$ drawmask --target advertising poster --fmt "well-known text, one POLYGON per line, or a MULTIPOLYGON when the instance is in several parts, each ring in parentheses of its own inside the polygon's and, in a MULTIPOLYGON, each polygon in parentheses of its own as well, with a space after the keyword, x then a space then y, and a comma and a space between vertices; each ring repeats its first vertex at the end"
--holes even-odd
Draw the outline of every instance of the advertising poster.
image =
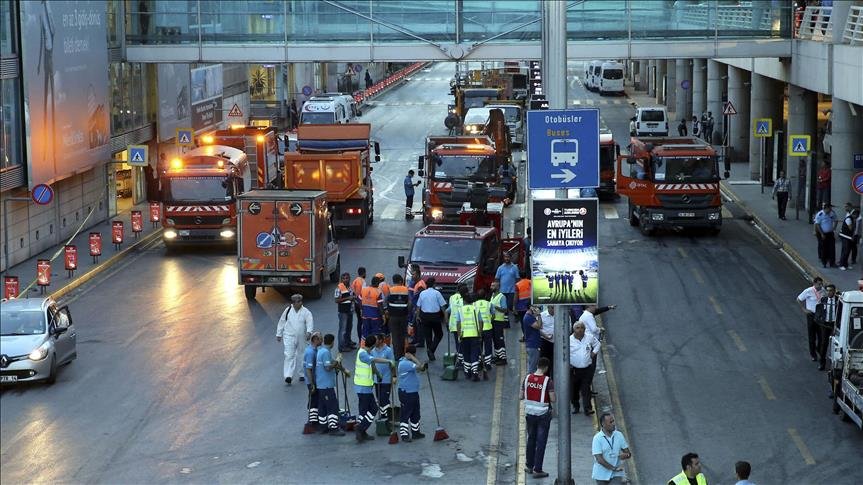
POLYGON ((223 71, 221 64, 209 66, 191 70, 191 89, 192 127, 196 131, 219 124, 222 120, 223 71))
POLYGON ((159 141, 166 141, 176 137, 176 129, 191 127, 191 105, 190 70, 188 64, 177 64, 159 63, 158 69, 159 117, 159 141))
POLYGON ((531 259, 532 265, 532 302, 539 305, 554 304, 595 304, 598 297, 598 199, 573 199, 569 200, 533 200, 533 234, 531 259))
POLYGON ((68 2, 42 1, 21 2, 23 78, 25 86, 25 112, 29 114, 27 150, 30 188, 41 183, 49 183, 85 170, 110 158, 109 92, 106 17, 107 6, 105 0, 68 2))

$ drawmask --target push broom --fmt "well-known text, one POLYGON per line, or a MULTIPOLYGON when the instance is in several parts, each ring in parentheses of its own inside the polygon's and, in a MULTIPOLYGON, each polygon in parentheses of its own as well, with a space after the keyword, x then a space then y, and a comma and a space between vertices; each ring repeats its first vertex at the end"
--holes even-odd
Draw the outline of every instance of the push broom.
POLYGON ((427 376, 434 409, 437 423, 437 427, 435 431, 434 438, 434 442, 445 440, 449 438, 447 433, 440 423, 439 415, 433 390, 430 373, 426 372, 427 376))
MULTIPOLYGON (((303 434, 316 434, 316 424, 309 420, 305 424, 303 430, 303 434)), ((307 409, 310 408, 312 399, 312 393, 316 391, 309 390, 308 398, 307 409)), ((317 417, 314 418, 317 419, 317 417)))
POLYGON ((392 416, 392 431, 389 437, 388 443, 392 445, 398 444, 399 440, 397 429, 395 408, 393 402, 393 392, 391 386, 390 391, 390 398, 391 408, 393 409, 392 416))

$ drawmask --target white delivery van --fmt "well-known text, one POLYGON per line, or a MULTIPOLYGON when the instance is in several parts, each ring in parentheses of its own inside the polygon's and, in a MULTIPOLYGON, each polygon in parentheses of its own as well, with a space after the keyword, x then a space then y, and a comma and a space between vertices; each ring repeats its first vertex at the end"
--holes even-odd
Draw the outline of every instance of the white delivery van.
POLYGON ((599 84, 599 78, 601 70, 601 67, 604 61, 600 60, 595 61, 591 61, 588 66, 586 77, 584 84, 588 90, 597 91, 599 84))
POLYGON ((598 90, 601 95, 608 94, 624 95, 623 65, 615 61, 607 61, 602 63, 600 70, 599 83, 598 90))
POLYGON ((661 106, 655 106, 651 107, 638 107, 634 119, 635 127, 634 125, 635 136, 659 136, 666 137, 669 133, 669 122, 666 108, 661 106))
POLYGON ((340 93, 325 93, 322 95, 313 97, 304 103, 300 115, 300 124, 343 124, 352 122, 361 115, 354 99, 351 95, 340 93))

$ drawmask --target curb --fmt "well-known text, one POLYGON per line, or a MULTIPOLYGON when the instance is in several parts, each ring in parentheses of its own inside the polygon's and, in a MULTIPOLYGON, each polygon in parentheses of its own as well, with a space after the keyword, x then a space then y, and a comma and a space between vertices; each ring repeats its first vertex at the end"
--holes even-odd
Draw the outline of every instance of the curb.
POLYGON ((133 251, 140 247, 153 241, 162 234, 163 228, 160 227, 151 233, 141 238, 131 245, 117 253, 70 283, 54 292, 47 295, 56 301, 93 279, 98 275, 119 262, 133 251))
POLYGON ((804 258, 799 253, 796 249, 789 244, 775 231, 767 224, 744 202, 729 188, 727 183, 724 180, 720 182, 720 189, 724 197, 732 201, 736 204, 751 218, 753 222, 764 235, 773 242, 801 269, 803 274, 808 280, 812 280, 817 276, 828 282, 828 278, 804 258))

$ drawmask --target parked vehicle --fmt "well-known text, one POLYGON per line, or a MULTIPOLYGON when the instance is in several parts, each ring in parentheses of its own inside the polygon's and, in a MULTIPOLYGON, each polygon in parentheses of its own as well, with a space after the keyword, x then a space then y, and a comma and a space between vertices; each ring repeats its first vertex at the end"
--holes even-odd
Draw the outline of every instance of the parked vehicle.
POLYGON ((841 306, 841 312, 837 327, 830 339, 829 369, 828 373, 833 397, 833 413, 842 414, 843 420, 853 421, 859 428, 863 429, 863 395, 860 390, 863 385, 863 291, 844 291, 839 295, 841 306))
POLYGON ((599 83, 598 90, 601 95, 609 94, 624 95, 624 77, 623 72, 624 66, 620 63, 616 61, 604 61, 600 67, 600 74, 598 78, 599 83))
POLYGON ((478 134, 483 132, 488 122, 490 109, 487 107, 475 107, 469 109, 465 115, 463 126, 463 133, 466 135, 471 135, 478 134))
POLYGON ((631 135, 640 137, 644 136, 659 137, 667 137, 669 134, 669 120, 666 108, 661 106, 655 106, 653 107, 638 107, 635 116, 632 120, 634 124, 630 124, 631 135))
POLYGON ((602 60, 593 60, 586 66, 584 85, 588 90, 594 91, 598 90, 599 80, 601 73, 602 60))
POLYGON ((524 100, 515 100, 511 101, 502 101, 490 102, 485 106, 490 109, 499 109, 503 112, 505 121, 511 137, 511 142, 513 146, 521 147, 524 143, 526 125, 524 105, 524 100))
POLYGON ((56 381, 58 369, 77 358, 77 335, 68 306, 59 306, 52 298, 19 298, 0 301, 0 380, 0 384, 12 384, 21 382, 44 381, 51 385, 56 381))
POLYGON ((617 158, 620 154, 620 146, 615 142, 611 131, 601 119, 599 156, 600 162, 600 184, 597 189, 598 195, 612 196, 616 193, 615 186, 615 170, 617 158))
POLYGON ((344 124, 353 122, 362 115, 361 111, 357 107, 356 100, 350 95, 342 93, 323 93, 325 94, 312 97, 303 104, 300 115, 300 124, 344 124))

